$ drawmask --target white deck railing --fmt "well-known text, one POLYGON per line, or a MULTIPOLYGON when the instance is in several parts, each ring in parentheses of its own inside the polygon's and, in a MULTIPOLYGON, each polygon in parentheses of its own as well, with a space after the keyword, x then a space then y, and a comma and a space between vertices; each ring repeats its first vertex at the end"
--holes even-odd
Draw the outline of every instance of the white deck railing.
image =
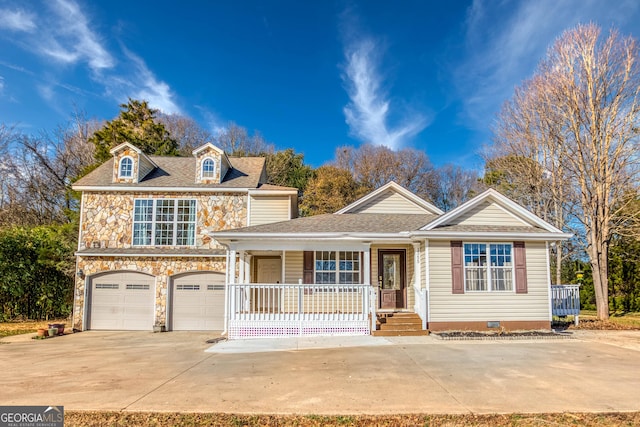
POLYGON ((228 284, 227 301, 227 330, 229 339, 253 337, 308 336, 319 335, 370 335, 370 318, 375 302, 374 287, 362 284, 335 284, 327 285, 305 284, 228 284))
POLYGON ((552 314, 556 316, 563 316, 572 315, 576 316, 576 324, 580 311, 580 302, 579 285, 575 284, 568 284, 564 285, 551 285, 552 314))
POLYGON ((414 310, 420 317, 422 321, 422 329, 425 330, 427 329, 427 316, 428 298, 427 289, 421 289, 414 285, 414 295, 415 303, 414 310))

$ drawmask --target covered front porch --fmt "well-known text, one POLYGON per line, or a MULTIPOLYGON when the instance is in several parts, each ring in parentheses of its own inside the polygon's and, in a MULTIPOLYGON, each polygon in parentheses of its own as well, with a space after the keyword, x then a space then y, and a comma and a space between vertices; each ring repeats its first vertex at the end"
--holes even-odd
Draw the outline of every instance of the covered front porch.
POLYGON ((253 241, 250 248, 241 243, 229 242, 225 308, 225 329, 229 338, 337 335, 368 335, 375 331, 378 313, 409 312, 420 315, 422 330, 427 328, 427 291, 419 279, 425 276, 421 261, 424 257, 423 243, 417 242, 351 242, 315 242, 283 243, 281 247, 274 241, 262 246, 253 241))

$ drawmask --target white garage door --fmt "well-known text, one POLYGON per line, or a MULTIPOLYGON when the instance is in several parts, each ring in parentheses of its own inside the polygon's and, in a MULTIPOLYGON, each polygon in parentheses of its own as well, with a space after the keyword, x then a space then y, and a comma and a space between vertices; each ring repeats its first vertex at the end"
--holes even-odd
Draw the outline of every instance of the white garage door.
POLYGON ((89 329, 115 330, 152 330, 154 322, 155 290, 155 278, 146 274, 133 272, 112 272, 91 279, 91 303, 89 329))
POLYGON ((224 273, 204 272, 193 272, 173 277, 172 302, 172 330, 223 330, 224 324, 224 299, 225 277, 224 273))

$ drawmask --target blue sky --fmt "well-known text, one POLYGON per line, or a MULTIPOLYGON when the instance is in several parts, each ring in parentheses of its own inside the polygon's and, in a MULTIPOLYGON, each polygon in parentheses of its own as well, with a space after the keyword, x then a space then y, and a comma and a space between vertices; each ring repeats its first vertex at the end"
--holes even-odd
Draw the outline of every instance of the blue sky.
POLYGON ((634 0, 412 1, 203 1, 119 1, 89 2, 69 0, 32 1, 0 1, 0 122, 34 134, 66 122, 75 109, 84 110, 90 118, 113 119, 127 97, 147 100, 161 111, 190 116, 208 130, 220 130, 230 121, 259 132, 279 148, 292 148, 304 154, 306 161, 316 167, 332 159, 335 147, 371 142, 395 148, 410 147, 425 150, 435 165, 450 163, 480 170, 479 148, 490 141, 490 126, 502 103, 510 96, 514 87, 531 74, 550 43, 566 29, 582 22, 595 22, 607 29, 614 24, 623 33, 640 37, 640 2, 634 0))

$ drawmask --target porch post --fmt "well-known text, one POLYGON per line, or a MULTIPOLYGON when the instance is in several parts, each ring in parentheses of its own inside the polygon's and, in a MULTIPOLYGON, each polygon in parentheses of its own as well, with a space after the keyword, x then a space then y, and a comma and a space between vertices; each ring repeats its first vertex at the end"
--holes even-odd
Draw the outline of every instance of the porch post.
POLYGON ((363 284, 368 285, 372 284, 371 283, 370 261, 370 247, 364 251, 363 255, 363 264, 364 262, 363 269, 363 284))
POLYGON ((418 289, 422 289, 420 277, 421 278, 422 273, 421 271, 420 254, 420 246, 421 246, 420 242, 413 242, 414 256, 414 286, 418 288, 418 289))
POLYGON ((376 303, 375 294, 371 287, 371 249, 370 242, 367 246, 366 250, 363 251, 363 284, 370 286, 367 289, 368 295, 369 312, 371 316, 371 322, 370 331, 374 331, 376 327, 376 303))
POLYGON ((236 282, 236 257, 237 253, 236 250, 230 250, 229 253, 229 283, 235 284, 236 282))
POLYGON ((252 255, 246 255, 246 259, 244 264, 245 272, 245 280, 246 281, 242 282, 246 284, 251 283, 251 265, 252 255))
POLYGON ((246 264, 245 259, 245 252, 246 251, 243 250, 239 251, 239 263, 240 261, 239 270, 239 275, 238 282, 241 283, 245 283, 245 275, 246 271, 245 264, 246 264))

